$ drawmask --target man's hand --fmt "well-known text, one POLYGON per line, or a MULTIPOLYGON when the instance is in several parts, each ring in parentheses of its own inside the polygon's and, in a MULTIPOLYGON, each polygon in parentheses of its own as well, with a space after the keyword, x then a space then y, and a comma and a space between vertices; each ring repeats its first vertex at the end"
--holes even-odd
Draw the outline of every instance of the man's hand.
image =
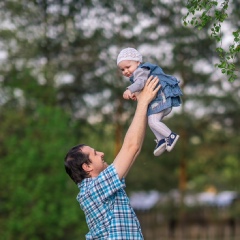
POLYGON ((158 77, 156 77, 150 76, 147 81, 143 89, 137 97, 137 100, 140 102, 146 102, 148 104, 155 98, 158 91, 161 87, 161 85, 157 86, 157 85, 159 81, 158 77))

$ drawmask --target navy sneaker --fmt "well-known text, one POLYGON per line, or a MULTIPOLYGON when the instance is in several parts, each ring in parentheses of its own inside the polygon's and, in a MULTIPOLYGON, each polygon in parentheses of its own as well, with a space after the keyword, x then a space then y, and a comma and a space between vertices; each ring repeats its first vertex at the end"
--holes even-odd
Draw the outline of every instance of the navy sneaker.
POLYGON ((166 148, 169 153, 174 147, 179 138, 179 135, 176 134, 172 132, 166 139, 165 137, 166 143, 166 148))
POLYGON ((166 143, 165 139, 162 139, 159 141, 156 140, 157 144, 155 148, 153 153, 155 157, 156 156, 160 156, 166 149, 166 143))

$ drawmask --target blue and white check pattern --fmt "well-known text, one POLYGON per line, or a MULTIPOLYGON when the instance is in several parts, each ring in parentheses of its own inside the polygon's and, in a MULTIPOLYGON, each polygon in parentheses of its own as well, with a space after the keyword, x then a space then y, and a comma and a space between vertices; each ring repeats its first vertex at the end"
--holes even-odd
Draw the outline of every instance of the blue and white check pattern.
POLYGON ((78 184, 80 191, 77 196, 77 200, 85 214, 87 223, 90 230, 86 236, 86 240, 91 240, 95 239, 100 240, 143 240, 140 224, 129 202, 129 200, 123 188, 125 188, 125 183, 124 178, 121 182, 113 165, 110 166, 100 173, 98 177, 94 178, 87 178, 78 184))

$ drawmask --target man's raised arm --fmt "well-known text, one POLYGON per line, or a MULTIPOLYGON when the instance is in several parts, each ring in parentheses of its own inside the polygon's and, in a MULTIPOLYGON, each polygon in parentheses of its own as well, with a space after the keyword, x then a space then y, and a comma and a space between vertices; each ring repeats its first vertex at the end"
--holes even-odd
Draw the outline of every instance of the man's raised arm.
POLYGON ((120 151, 116 157, 113 163, 120 179, 125 176, 136 158, 140 152, 144 138, 146 129, 147 117, 147 109, 150 102, 155 98, 156 94, 160 87, 160 86, 156 87, 159 81, 157 77, 153 78, 151 75, 147 81, 145 87, 141 92, 138 97, 138 101, 136 110, 131 124, 126 134, 122 147, 120 151))

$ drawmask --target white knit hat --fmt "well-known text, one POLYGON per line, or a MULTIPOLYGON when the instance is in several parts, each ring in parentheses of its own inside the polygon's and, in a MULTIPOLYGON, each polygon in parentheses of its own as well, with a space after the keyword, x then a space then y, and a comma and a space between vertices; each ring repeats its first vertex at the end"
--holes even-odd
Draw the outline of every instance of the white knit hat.
POLYGON ((136 49, 132 48, 126 48, 122 50, 119 54, 117 58, 117 66, 121 61, 128 60, 132 60, 142 62, 142 56, 136 49))

